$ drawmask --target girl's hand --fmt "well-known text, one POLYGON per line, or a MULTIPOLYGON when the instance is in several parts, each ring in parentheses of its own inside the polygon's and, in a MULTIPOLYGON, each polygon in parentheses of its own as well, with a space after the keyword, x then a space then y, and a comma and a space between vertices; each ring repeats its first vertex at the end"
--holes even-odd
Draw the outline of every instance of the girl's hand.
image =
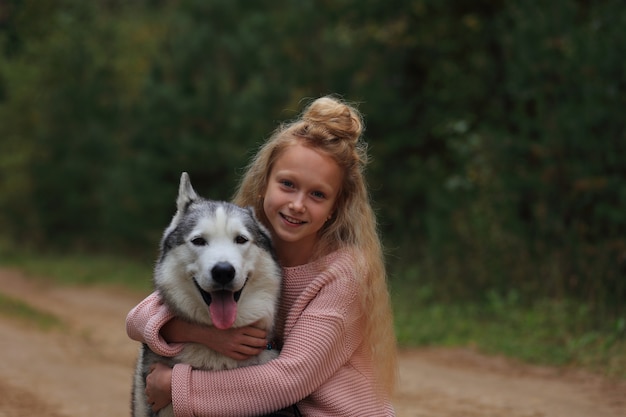
POLYGON ((190 323, 177 318, 174 318, 164 325, 161 330, 161 334, 168 343, 200 343, 224 355, 236 360, 240 361, 248 359, 261 353, 267 346, 267 332, 264 328, 256 327, 257 323, 250 326, 239 328, 233 328, 222 330, 212 327, 199 325, 190 323))
POLYGON ((251 326, 241 328, 232 328, 225 330, 220 330, 213 328, 217 335, 213 336, 209 346, 216 351, 238 361, 246 360, 261 353, 267 346, 267 339, 266 341, 267 332, 263 329, 251 326))
POLYGON ((151 407, 153 412, 157 412, 171 403, 172 399, 171 378, 173 369, 161 363, 157 363, 152 365, 146 379, 146 387, 145 392, 148 403, 151 407))

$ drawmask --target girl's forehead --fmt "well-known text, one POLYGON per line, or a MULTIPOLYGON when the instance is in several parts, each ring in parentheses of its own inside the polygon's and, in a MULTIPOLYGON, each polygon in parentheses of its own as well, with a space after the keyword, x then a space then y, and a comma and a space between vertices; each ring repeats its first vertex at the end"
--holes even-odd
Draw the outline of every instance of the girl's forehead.
POLYGON ((295 144, 286 148, 282 154, 277 158, 273 167, 273 172, 287 172, 312 180, 318 180, 329 184, 338 189, 342 178, 342 173, 341 169, 334 159, 329 155, 322 151, 299 144, 295 144))
POLYGON ((307 169, 318 167, 320 171, 327 169, 334 169, 337 171, 341 171, 335 160, 328 154, 320 150, 299 144, 295 144, 287 147, 277 158, 274 166, 278 165, 283 167, 296 168, 300 167, 307 169))

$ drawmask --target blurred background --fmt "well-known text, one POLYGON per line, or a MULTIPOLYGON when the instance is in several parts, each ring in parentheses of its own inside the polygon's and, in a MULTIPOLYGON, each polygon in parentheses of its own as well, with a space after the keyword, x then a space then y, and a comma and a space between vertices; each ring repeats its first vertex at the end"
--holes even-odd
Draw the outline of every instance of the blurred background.
POLYGON ((280 122, 294 118, 309 100, 332 92, 357 105, 366 118, 365 136, 372 157, 368 177, 386 248, 400 344, 474 344, 534 359, 556 354, 555 362, 581 361, 580 353, 593 348, 601 356, 626 351, 626 17, 626 8, 621 0, 480 0, 469 2, 446 0, 377 1, 241 0, 0 0, 0 253, 5 264, 49 254, 107 255, 113 264, 122 258, 151 266, 161 233, 173 214, 180 172, 188 171, 199 194, 228 201, 251 155, 280 122), (478 333, 499 324, 492 342, 483 342, 478 333), (527 334, 529 348, 510 338, 507 332, 527 334))

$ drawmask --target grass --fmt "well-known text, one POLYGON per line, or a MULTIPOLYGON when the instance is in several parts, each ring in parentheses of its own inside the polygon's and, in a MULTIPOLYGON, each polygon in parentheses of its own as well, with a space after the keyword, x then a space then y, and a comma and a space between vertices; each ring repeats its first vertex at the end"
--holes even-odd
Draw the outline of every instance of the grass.
POLYGON ((59 255, 55 254, 37 254, 13 251, 0 257, 0 265, 19 269, 35 279, 41 278, 54 280, 57 285, 93 285, 122 287, 134 291, 148 293, 152 288, 152 269, 153 265, 150 261, 142 262, 117 256, 107 255, 82 254, 76 253, 59 255))
POLYGON ((626 378, 626 318, 620 318, 600 324, 589 307, 572 301, 556 300, 537 300, 532 303, 524 303, 512 293, 505 297, 489 294, 485 303, 438 303, 425 297, 423 291, 412 291, 405 289, 393 296, 398 341, 401 346, 431 345, 472 347, 488 354, 500 354, 536 364, 580 367, 606 375, 626 378))
POLYGON ((60 319, 53 315, 45 312, 40 311, 21 301, 0 293, 0 315, 16 319, 26 324, 32 325, 43 330, 62 327, 63 323, 60 319))

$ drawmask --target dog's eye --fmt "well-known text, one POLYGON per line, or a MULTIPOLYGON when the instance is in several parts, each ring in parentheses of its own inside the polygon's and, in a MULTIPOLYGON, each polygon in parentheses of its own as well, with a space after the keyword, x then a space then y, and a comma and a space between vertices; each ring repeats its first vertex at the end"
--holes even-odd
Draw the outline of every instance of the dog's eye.
POLYGON ((193 245, 198 246, 204 246, 208 243, 207 242, 204 238, 200 237, 197 237, 193 239, 192 238, 191 242, 193 245))
POLYGON ((249 239, 247 237, 240 235, 238 235, 235 239, 235 243, 240 244, 240 245, 243 244, 247 243, 249 239))

